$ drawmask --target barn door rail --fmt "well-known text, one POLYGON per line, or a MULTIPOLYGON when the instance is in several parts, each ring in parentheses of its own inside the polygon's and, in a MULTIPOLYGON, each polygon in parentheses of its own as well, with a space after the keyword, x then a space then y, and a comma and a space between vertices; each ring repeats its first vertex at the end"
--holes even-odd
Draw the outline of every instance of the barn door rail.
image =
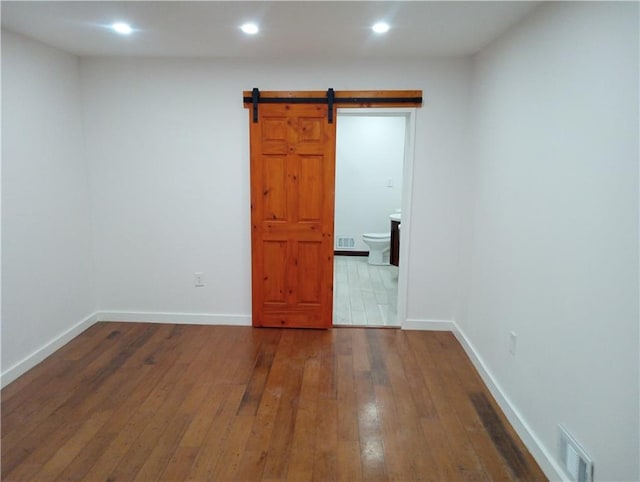
POLYGON ((245 107, 252 107, 253 119, 254 124, 258 122, 258 104, 274 104, 278 103, 289 104, 326 104, 328 108, 328 123, 334 123, 334 107, 421 107, 423 100, 421 90, 379 91, 334 91, 333 87, 325 91, 307 91, 303 92, 273 91, 260 92, 258 88, 253 88, 252 91, 243 91, 243 100, 245 107))

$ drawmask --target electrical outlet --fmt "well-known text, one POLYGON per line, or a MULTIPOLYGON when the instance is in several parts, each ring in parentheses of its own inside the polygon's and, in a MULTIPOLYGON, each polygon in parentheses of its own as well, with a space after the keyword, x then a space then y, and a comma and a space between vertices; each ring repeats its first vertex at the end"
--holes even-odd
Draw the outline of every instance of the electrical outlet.
POLYGON ((204 277, 204 273, 202 272, 195 272, 194 275, 194 286, 197 287, 203 287, 205 286, 204 277))
POLYGON ((512 356, 515 356, 517 347, 517 336, 515 332, 511 331, 509 335, 509 351, 512 356))

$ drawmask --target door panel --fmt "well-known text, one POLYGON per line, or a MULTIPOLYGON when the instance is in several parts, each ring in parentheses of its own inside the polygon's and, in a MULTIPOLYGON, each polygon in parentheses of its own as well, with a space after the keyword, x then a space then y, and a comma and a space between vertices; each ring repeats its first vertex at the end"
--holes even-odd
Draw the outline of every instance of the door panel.
POLYGON ((266 241, 263 243, 264 257, 264 262, 263 270, 266 274, 263 279, 264 301, 270 303, 286 303, 286 291, 285 291, 287 275, 285 266, 281 263, 276 262, 276 260, 283 259, 287 256, 287 243, 280 241, 266 241))
POLYGON ((287 162, 285 156, 275 156, 265 155, 263 158, 263 200, 264 198, 263 220, 285 220, 288 211, 287 206, 286 179, 287 179, 286 166, 287 162))
POLYGON ((300 156, 300 167, 298 188, 298 212, 300 221, 313 221, 317 222, 321 221, 322 215, 323 177, 323 167, 324 159, 320 156, 300 156))
POLYGON ((318 242, 298 242, 298 271, 302 274, 298 279, 298 301, 301 303, 320 303, 322 298, 321 293, 322 286, 318 277, 309 276, 305 276, 304 273, 312 273, 321 271, 320 262, 322 245, 318 242))
POLYGON ((252 245, 252 282, 253 326, 327 328, 332 325, 334 180, 335 172, 335 123, 328 124, 327 105, 301 104, 261 104, 256 124, 250 119, 251 162, 252 245))

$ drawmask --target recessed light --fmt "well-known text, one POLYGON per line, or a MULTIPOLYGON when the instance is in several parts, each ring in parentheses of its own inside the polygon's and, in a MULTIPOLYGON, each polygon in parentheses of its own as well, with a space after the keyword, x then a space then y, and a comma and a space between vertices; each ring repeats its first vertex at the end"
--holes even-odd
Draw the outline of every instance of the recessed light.
POLYGON ((390 27, 387 23, 383 22, 377 22, 372 26, 372 30, 376 33, 380 34, 388 32, 390 28, 390 27))
POLYGON ((121 22, 117 22, 113 24, 112 24, 111 28, 116 32, 122 35, 127 35, 131 34, 133 30, 129 24, 121 22))
POLYGON ((258 33, 259 29, 257 25, 254 23, 245 23, 239 28, 246 34, 253 35, 258 33))

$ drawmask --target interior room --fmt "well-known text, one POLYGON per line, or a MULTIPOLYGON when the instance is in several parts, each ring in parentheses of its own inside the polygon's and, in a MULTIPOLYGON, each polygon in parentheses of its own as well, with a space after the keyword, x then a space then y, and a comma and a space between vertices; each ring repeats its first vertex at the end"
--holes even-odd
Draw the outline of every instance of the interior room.
MULTIPOLYGON (((338 472, 316 472, 316 480, 366 480, 368 464, 386 460, 384 479, 417 480, 428 469, 394 461, 428 449, 401 438, 402 427, 421 428, 421 438, 449 414, 478 411, 486 399, 549 480, 640 481, 639 176, 639 5, 629 2, 2 2, 1 350, 3 479, 30 480, 64 476, 69 453, 77 463, 97 456, 116 433, 98 431, 117 419, 101 388, 82 381, 81 363, 101 377, 116 376, 130 384, 153 381, 152 370, 174 355, 167 382, 195 372, 181 369, 192 354, 198 367, 212 367, 227 389, 218 400, 219 413, 236 416, 225 441, 211 438, 209 448, 229 461, 213 468, 221 481, 242 468, 237 453, 265 462, 263 478, 286 479, 286 467, 267 458, 275 450, 301 462, 307 446, 275 438, 270 452, 260 449, 260 418, 251 426, 249 417, 271 408, 284 433, 297 434, 294 423, 314 421, 320 446, 311 465, 338 472), (411 109, 410 184, 402 186, 401 223, 397 329, 272 330, 252 328, 252 240, 250 182, 250 110, 243 105, 242 93, 257 87, 261 91, 422 90, 422 106, 411 109), (231 380, 233 374, 260 373, 266 360, 281 368, 301 360, 297 347, 306 339, 308 351, 296 377, 287 378, 279 368, 269 373, 301 389, 299 396, 279 399, 275 389, 258 405, 251 390, 231 380), (37 432, 19 433, 27 422, 52 423, 60 404, 105 407, 84 424, 72 422, 38 452, 37 432), (340 433, 340 423, 365 419, 366 412, 341 412, 340 389, 354 400, 377 400, 382 437, 365 446, 362 424, 340 433), (437 379, 445 392, 431 395, 439 414, 413 405, 417 391, 428 400, 427 381, 437 379), (335 355, 336 390, 321 391, 329 350, 335 355), (464 380, 485 397, 446 403, 464 380), (324 410, 302 410, 304 400, 331 399, 324 410), (39 383, 54 389, 60 383, 57 397, 40 400, 39 383), (70 394, 64 376, 77 380, 84 396, 70 394), (338 469, 356 458, 360 457, 354 478, 338 469), (97 368, 111 356, 123 363, 119 370, 97 368), (194 344, 178 357, 175 347, 180 336, 194 344), (267 401, 298 408, 296 420, 267 401), (421 416, 418 424, 402 419, 409 407, 421 416), (382 417, 393 393, 396 418, 382 417), (149 354, 139 356, 131 350, 148 339, 149 354), (320 392, 304 391, 310 380, 319 380, 320 392), (255 22, 256 34, 242 32, 244 22, 255 22), (439 364, 420 361, 455 352, 439 364), (379 21, 388 22, 386 33, 370 29, 379 21), (474 371, 454 376, 454 368, 468 365, 474 371), (24 464, 4 465, 12 453, 24 464), (337 426, 325 423, 330 413, 337 414, 337 426), (28 438, 32 452, 19 445, 28 438), (367 358, 355 357, 364 346, 367 358), (252 356, 262 346, 264 357, 252 356)), ((187 415, 154 405, 155 397, 124 401, 132 413, 140 407, 153 423, 143 437, 179 448, 175 464, 149 457, 138 478, 161 479, 144 471, 166 466, 165 481, 184 463, 201 460, 193 447, 168 436, 189 433, 187 415), (176 415, 166 424, 158 417, 176 415)), ((507 467, 492 444, 483 457, 448 464, 456 479, 492 480, 492 467, 507 467)), ((455 422, 463 439, 462 454, 490 440, 476 414, 467 422, 455 422)), ((335 231, 360 243, 362 234, 390 229, 388 207, 373 224, 335 231)), ((134 478, 107 459, 114 472, 85 471, 81 474, 134 478)), ((380 190, 400 188, 397 176, 388 174, 380 190)), ((154 394, 181 396, 159 381, 154 394)), ((523 479, 508 466, 503 479, 523 479)))

